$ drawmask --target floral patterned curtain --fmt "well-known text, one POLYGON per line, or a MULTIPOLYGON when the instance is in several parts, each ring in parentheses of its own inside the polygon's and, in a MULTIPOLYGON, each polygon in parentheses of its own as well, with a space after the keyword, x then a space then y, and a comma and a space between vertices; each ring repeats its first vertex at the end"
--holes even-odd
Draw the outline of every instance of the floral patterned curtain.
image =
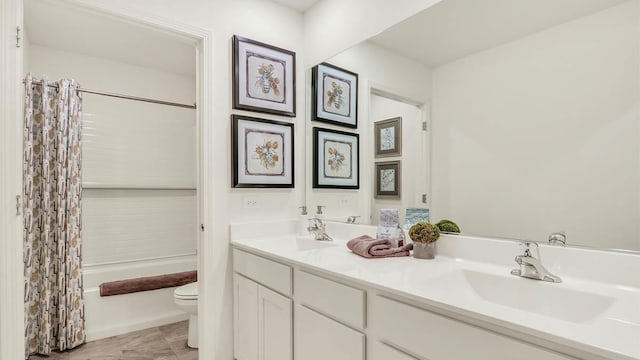
MULTIPOLYGON (((53 349, 64 350, 75 347, 85 342, 83 290, 81 267, 81 128, 82 99, 77 91, 78 85, 72 80, 60 80, 57 88, 35 84, 30 74, 26 78, 24 143, 24 239, 25 323, 26 357, 34 353, 48 355, 53 349)), ((48 84, 45 77, 42 84, 48 84)))

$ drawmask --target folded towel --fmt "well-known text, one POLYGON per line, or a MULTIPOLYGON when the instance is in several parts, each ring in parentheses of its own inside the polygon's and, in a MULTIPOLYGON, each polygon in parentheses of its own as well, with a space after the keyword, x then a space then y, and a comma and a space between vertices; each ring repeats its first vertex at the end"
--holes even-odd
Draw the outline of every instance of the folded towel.
POLYGON ((413 247, 413 244, 409 244, 396 248, 392 247, 391 241, 386 239, 376 239, 367 235, 363 235, 348 241, 347 246, 351 251, 366 258, 400 257, 410 255, 410 251, 413 247))

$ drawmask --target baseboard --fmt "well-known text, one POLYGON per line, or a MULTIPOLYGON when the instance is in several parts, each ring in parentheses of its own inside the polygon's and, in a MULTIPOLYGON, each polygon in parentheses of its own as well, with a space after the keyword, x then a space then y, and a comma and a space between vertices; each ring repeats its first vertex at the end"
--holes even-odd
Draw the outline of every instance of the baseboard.
POLYGON ((88 328, 86 334, 87 336, 87 342, 124 334, 131 332, 178 322, 181 321, 188 320, 189 314, 179 311, 175 313, 167 314, 160 317, 152 318, 121 325, 107 328, 103 328, 92 331, 88 328))

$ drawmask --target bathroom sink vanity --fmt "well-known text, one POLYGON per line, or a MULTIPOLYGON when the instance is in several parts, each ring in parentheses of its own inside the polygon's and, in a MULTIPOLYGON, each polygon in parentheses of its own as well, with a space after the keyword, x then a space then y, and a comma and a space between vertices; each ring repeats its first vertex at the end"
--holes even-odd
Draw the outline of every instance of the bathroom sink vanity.
MULTIPOLYGON (((236 360, 269 359, 339 360, 482 359, 622 359, 627 360, 640 358, 638 343, 640 336, 640 291, 632 282, 614 286, 592 279, 573 276, 589 258, 589 253, 564 258, 571 265, 557 266, 558 252, 573 251, 569 249, 542 248, 547 264, 564 279, 560 284, 521 278, 510 274, 514 256, 518 251, 517 243, 444 235, 439 242, 439 255, 432 261, 410 258, 365 259, 352 254, 344 245, 344 240, 355 234, 375 231, 373 227, 333 224, 328 230, 335 239, 333 245, 307 246, 286 230, 296 228, 283 222, 282 235, 267 234, 257 237, 247 230, 248 224, 237 225, 242 231, 232 231, 234 282, 234 347, 236 360), (478 246, 484 248, 483 255, 472 256, 478 246)), ((626 265, 624 254, 615 254, 619 265, 626 265)))

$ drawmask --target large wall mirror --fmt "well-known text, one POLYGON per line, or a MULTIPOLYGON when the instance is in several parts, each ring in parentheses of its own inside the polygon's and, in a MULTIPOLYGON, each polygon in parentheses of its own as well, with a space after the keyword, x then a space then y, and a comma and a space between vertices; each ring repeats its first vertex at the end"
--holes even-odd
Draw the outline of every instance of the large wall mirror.
MULTIPOLYGON (((325 217, 339 221, 358 215, 358 222, 376 224, 379 208, 398 208, 403 215, 407 207, 429 208, 432 223, 444 218, 456 221, 465 234, 546 241, 551 233, 564 231, 568 245, 640 251, 640 0, 445 0, 380 34, 325 61, 359 75, 358 126, 355 130, 318 122, 308 122, 308 139, 314 126, 360 134, 360 189, 316 189, 311 186, 312 169, 307 169, 307 205, 325 205, 325 217), (384 133, 402 138, 400 152, 387 156, 376 156, 377 130, 399 118, 402 125, 384 133), (400 172, 397 177, 378 180, 384 167, 400 172), (379 190, 392 190, 395 181, 400 193, 379 190)), ((307 164, 311 164, 313 144, 307 141, 307 164)))

